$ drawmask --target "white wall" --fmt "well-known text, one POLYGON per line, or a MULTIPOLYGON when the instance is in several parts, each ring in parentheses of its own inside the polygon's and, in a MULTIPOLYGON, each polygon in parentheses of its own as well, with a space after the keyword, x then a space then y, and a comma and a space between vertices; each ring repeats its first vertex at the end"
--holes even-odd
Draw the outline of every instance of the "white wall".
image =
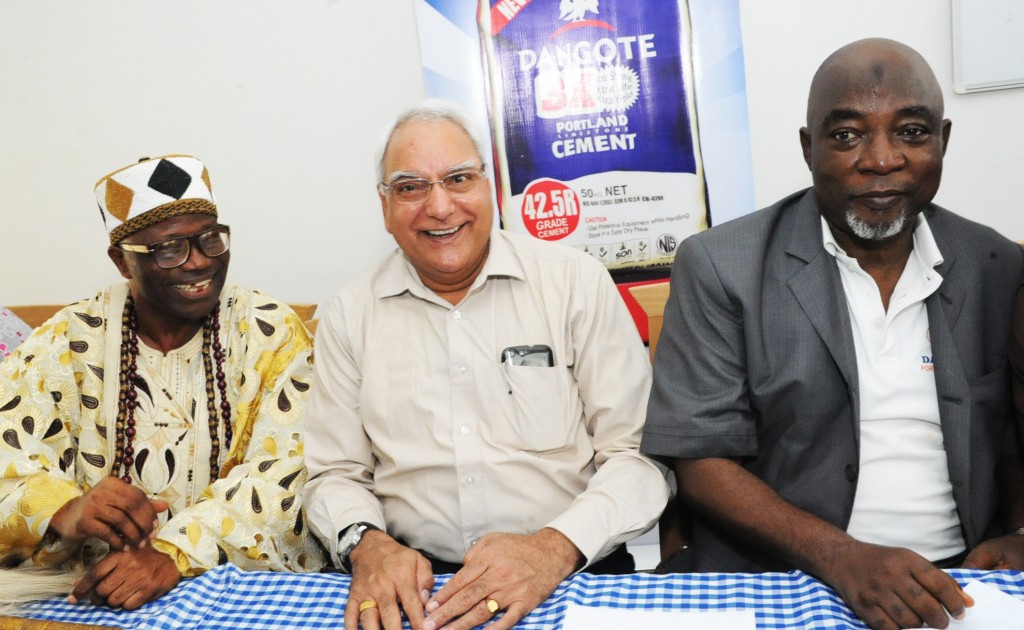
POLYGON ((97 178, 144 155, 192 152, 207 163, 223 221, 234 228, 230 281, 254 287, 289 301, 323 302, 339 285, 392 247, 390 236, 382 229, 371 156, 383 126, 400 110, 424 95, 411 0, 279 0, 177 0, 170 2, 127 0, 36 0, 32 2, 4 2, 0 22, 0 207, 4 218, 0 246, 0 304, 72 301, 119 277, 104 252, 108 243, 92 191, 97 178))
MULTIPOLYGON (((396 112, 424 96, 412 0, 240 0, 153 2, 134 0, 38 0, 3 3, 0 34, 0 206, 4 222, 0 240, 0 304, 71 301, 118 277, 105 255, 106 239, 91 190, 101 175, 145 155, 178 152, 194 153, 208 163, 223 218, 235 231, 230 279, 292 301, 323 302, 337 287, 389 251, 393 243, 381 225, 371 157, 381 130, 396 112)), ((1024 107, 1024 90, 953 95, 949 6, 946 0, 741 0, 757 205, 764 206, 811 182, 799 150, 797 129, 803 124, 808 83, 819 62, 839 45, 867 36, 889 36, 915 47, 932 63, 946 94, 947 115, 955 122, 938 202, 1015 238, 1024 238, 1024 226, 1017 217, 1024 185, 1023 126, 1015 120, 1024 107)))
POLYGON ((755 182, 755 197, 760 208, 812 182, 799 147, 798 129, 805 124, 807 90, 813 73, 824 58, 841 45, 865 37, 889 37, 915 47, 929 61, 943 88, 947 117, 953 121, 951 138, 944 165, 944 179, 935 202, 967 217, 989 225, 1013 240, 1024 239, 1024 222, 1020 218, 1024 203, 1024 127, 1018 120, 1024 109, 1024 88, 957 96, 953 91, 950 4, 948 0, 861 0, 857 2, 829 0, 741 0, 741 8, 755 182))

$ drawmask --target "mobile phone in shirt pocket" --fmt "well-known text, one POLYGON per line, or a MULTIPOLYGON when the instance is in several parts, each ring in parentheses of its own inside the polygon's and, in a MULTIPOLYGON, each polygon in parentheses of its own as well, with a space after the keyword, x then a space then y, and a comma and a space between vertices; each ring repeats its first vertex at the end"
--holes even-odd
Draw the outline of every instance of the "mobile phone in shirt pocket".
POLYGON ((505 360, 499 367, 503 372, 508 395, 502 396, 505 413, 504 420, 493 427, 496 439, 503 445, 525 451, 540 452, 559 450, 572 445, 575 435, 573 407, 570 403, 569 371, 562 367, 551 365, 554 361, 550 348, 543 346, 530 346, 532 351, 520 356, 518 360, 505 360))
POLYGON ((552 367, 555 365, 554 354, 550 347, 546 345, 527 345, 523 346, 512 346, 503 350, 500 359, 501 363, 505 366, 548 367, 552 367))

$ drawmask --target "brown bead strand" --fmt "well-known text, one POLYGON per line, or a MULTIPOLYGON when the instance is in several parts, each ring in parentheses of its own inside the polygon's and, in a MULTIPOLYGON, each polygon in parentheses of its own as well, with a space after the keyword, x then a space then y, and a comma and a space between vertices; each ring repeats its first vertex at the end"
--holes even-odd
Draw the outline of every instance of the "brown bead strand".
POLYGON ((226 395, 226 376, 223 370, 224 353, 220 339, 219 304, 211 314, 204 329, 203 350, 204 369, 206 374, 207 405, 210 422, 211 453, 210 458, 211 481, 219 477, 220 438, 216 419, 218 415, 213 384, 215 379, 220 395, 220 415, 223 421, 225 442, 224 449, 229 452, 232 438, 231 417, 231 408, 226 395), (211 354, 216 363, 216 371, 214 374, 211 354))
POLYGON ((223 362, 226 357, 220 339, 219 304, 213 315, 213 341, 212 346, 217 369, 215 376, 221 400, 220 404, 222 419, 224 424, 225 448, 229 451, 233 437, 233 432, 231 420, 232 412, 227 396, 227 390, 226 375, 223 369, 223 362))
MULTIPOLYGON (((213 390, 214 373, 211 359, 213 340, 215 334, 220 332, 220 324, 218 316, 221 306, 217 304, 203 328, 203 369, 206 373, 206 409, 210 419, 210 478, 215 479, 220 476, 220 432, 218 428, 218 418, 216 396, 213 390)), ((223 389, 221 389, 221 400, 223 400, 223 389)))
MULTIPOLYGON (((133 298, 128 295, 122 317, 118 410, 115 427, 115 456, 111 471, 113 475, 121 474, 122 481, 132 484, 130 469, 134 462, 135 413, 138 395, 136 390, 138 347, 138 325, 133 298)), ((203 346, 202 350, 207 394, 208 421, 211 439, 210 478, 213 483, 219 476, 219 462, 220 446, 217 408, 215 403, 214 382, 215 378, 221 399, 221 417, 224 422, 225 448, 229 450, 232 437, 230 404, 227 399, 226 377, 223 371, 224 356, 219 338, 219 304, 204 323, 203 346), (212 370, 211 353, 216 361, 216 374, 212 370)))
POLYGON ((126 300, 122 317, 118 411, 115 427, 115 457, 110 473, 116 476, 120 474, 123 481, 131 485, 130 468, 134 462, 134 452, 133 439, 136 434, 135 411, 137 407, 137 393, 135 387, 137 376, 138 338, 137 333, 138 327, 133 298, 129 295, 126 300))
POLYGON ((123 461, 123 474, 122 479, 127 483, 131 483, 130 469, 134 461, 134 447, 133 443, 136 431, 135 411, 138 405, 136 385, 138 379, 137 362, 139 350, 138 345, 138 323, 133 301, 130 301, 128 352, 130 356, 127 371, 128 388, 125 394, 126 399, 125 404, 127 411, 124 432, 123 461))
MULTIPOLYGON (((127 393, 129 389, 133 389, 134 385, 128 375, 133 359, 129 349, 129 342, 131 334, 131 319, 134 311, 132 298, 130 294, 126 300, 122 315, 119 375, 119 392, 115 425, 115 455, 111 470, 111 475, 120 475, 124 454, 126 419, 128 414, 127 399, 127 393)), ((130 484, 130 477, 125 469, 123 478, 127 476, 130 484)))

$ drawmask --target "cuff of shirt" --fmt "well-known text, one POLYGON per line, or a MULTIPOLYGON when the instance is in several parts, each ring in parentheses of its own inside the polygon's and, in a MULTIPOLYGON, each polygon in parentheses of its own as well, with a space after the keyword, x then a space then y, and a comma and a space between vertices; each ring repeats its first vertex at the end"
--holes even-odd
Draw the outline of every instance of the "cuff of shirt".
POLYGON ((574 572, 580 571, 602 557, 609 551, 603 548, 610 542, 605 535, 584 523, 580 523, 570 516, 563 514, 545 525, 560 532, 574 544, 584 557, 583 563, 574 572))
POLYGON ((183 577, 193 577, 203 573, 206 569, 193 567, 191 560, 187 554, 174 544, 160 539, 154 539, 150 543, 154 549, 169 556, 175 563, 179 571, 183 577))
MULTIPOLYGON (((383 520, 374 515, 367 514, 362 517, 350 517, 356 519, 341 525, 334 534, 329 543, 324 545, 327 548, 331 562, 336 568, 342 568, 338 556, 338 545, 340 537, 346 528, 354 524, 364 522, 373 525, 383 532, 388 534, 386 525, 383 520)), ((321 542, 327 543, 321 538, 321 542)))

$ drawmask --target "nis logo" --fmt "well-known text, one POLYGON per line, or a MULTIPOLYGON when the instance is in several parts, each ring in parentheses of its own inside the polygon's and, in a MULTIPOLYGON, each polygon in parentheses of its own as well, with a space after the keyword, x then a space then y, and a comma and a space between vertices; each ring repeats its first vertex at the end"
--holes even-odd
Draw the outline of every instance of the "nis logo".
POLYGON ((933 372, 934 368, 933 357, 928 355, 922 355, 920 369, 923 371, 933 372))

